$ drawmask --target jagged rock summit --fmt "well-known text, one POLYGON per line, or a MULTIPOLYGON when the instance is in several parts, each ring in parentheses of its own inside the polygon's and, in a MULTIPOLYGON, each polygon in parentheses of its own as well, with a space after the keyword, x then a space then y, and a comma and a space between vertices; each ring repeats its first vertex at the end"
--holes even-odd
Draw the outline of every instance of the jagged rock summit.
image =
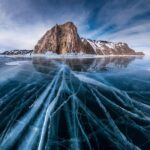
MULTIPOLYGON (((82 42, 80 37, 79 36, 77 32, 77 29, 75 25, 71 22, 68 22, 62 25, 58 25, 54 26, 51 30, 47 31, 45 35, 41 38, 35 47, 34 52, 37 53, 44 53, 48 51, 51 51, 58 54, 63 54, 67 53, 76 52, 78 53, 82 51, 86 51, 84 47, 84 43, 82 42)), ((90 51, 92 48, 89 44, 90 50, 86 52, 92 53, 94 52, 90 51)))
POLYGON ((105 41, 98 41, 81 38, 80 37, 77 31, 77 27, 72 22, 68 22, 62 25, 56 25, 45 33, 45 35, 39 40, 34 49, 34 53, 42 53, 51 52, 59 54, 74 53, 80 53, 80 52, 88 54, 107 55, 142 55, 144 54, 140 52, 136 52, 130 48, 128 46, 126 43, 122 43, 122 42, 117 43, 105 41))

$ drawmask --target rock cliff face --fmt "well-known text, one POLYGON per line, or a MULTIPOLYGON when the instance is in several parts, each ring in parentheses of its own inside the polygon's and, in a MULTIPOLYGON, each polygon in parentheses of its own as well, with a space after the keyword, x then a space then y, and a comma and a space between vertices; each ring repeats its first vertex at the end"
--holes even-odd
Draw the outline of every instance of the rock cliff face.
POLYGON ((80 38, 77 32, 77 29, 75 25, 71 22, 68 22, 62 25, 58 25, 54 26, 51 30, 47 31, 45 35, 39 41, 35 47, 34 52, 37 53, 44 53, 48 51, 51 51, 58 54, 62 54, 74 52, 80 53, 78 52, 84 51, 87 53, 94 53, 93 49, 92 48, 88 43, 83 43, 80 38))
POLYGON ((78 53, 82 52, 88 54, 107 55, 143 55, 143 53, 136 52, 130 48, 128 46, 126 43, 120 43, 122 42, 117 43, 105 41, 98 41, 81 38, 80 37, 78 34, 76 26, 71 22, 68 22, 62 25, 57 25, 48 31, 46 33, 38 42, 34 49, 34 53, 45 53, 49 51, 59 54, 72 53, 78 53))

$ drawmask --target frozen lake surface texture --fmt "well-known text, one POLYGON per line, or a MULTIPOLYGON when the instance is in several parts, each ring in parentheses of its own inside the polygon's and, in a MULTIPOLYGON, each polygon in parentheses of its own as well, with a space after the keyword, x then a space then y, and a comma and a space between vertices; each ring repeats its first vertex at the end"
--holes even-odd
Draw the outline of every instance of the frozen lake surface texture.
POLYGON ((141 150, 150 150, 150 58, 146 57, 113 57, 74 59, 76 58, 68 59, 63 58, 57 59, 50 59, 42 57, 24 58, 19 57, 19 58, 0 57, 0 150, 141 150))

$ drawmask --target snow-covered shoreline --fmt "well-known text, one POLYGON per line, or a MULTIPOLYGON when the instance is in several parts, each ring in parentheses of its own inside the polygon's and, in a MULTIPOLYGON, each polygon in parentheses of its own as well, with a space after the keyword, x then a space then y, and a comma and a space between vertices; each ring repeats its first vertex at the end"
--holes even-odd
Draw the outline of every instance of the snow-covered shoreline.
POLYGON ((77 54, 71 54, 73 53, 67 54, 56 54, 52 53, 54 54, 33 54, 29 55, 31 54, 21 55, 0 55, 0 57, 21 57, 28 58, 39 57, 43 57, 53 59, 57 59, 61 58, 60 59, 64 58, 67 59, 71 59, 76 58, 74 59, 80 58, 78 59, 85 58, 96 58, 111 57, 142 57, 145 55, 102 55, 86 54, 79 54, 81 53, 77 54))

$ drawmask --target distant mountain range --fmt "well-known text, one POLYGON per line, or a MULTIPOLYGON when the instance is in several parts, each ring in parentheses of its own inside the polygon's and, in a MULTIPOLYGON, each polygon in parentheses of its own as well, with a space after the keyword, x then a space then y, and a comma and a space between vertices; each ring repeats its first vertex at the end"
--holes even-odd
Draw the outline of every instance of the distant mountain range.
POLYGON ((72 22, 68 22, 62 25, 56 25, 46 32, 44 36, 39 40, 35 47, 33 51, 31 50, 21 50, 7 51, 1 54, 8 55, 30 54, 32 53, 37 54, 41 54, 49 52, 60 54, 75 53, 75 54, 82 53, 88 54, 103 55, 144 55, 144 53, 142 52, 136 52, 132 49, 125 43, 119 42, 113 42, 97 40, 93 40, 82 38, 81 39, 77 31, 77 27, 72 22))
POLYGON ((4 52, 0 54, 2 55, 23 55, 30 54, 30 56, 33 52, 33 50, 10 50, 6 51, 4 51, 4 52))

